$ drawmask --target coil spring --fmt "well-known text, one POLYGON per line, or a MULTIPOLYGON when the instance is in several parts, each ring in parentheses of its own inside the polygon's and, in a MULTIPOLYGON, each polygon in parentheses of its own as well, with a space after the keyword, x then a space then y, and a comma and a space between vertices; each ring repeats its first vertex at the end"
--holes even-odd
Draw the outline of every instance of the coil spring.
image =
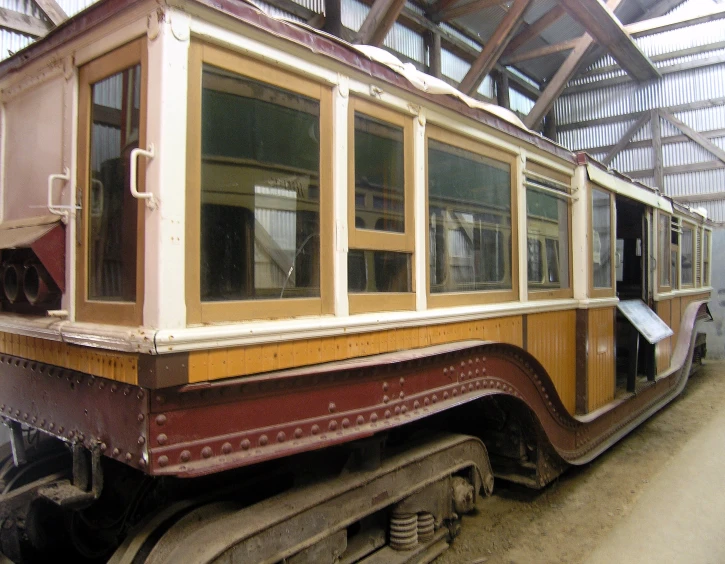
POLYGON ((413 549, 418 544, 418 519, 417 514, 392 514, 390 521, 390 546, 395 550, 401 551, 413 549))
POLYGON ((431 513, 423 512, 418 515, 417 526, 417 533, 418 541, 422 543, 428 542, 434 537, 435 525, 434 517, 431 513))

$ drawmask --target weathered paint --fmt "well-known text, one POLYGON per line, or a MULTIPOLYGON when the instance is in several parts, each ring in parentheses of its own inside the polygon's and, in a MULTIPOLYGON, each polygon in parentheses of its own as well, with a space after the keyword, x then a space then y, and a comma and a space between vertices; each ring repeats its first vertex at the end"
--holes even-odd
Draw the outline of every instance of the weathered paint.
MULTIPOLYGON (((658 375, 669 368, 671 358, 672 350, 673 337, 669 337, 656 344, 656 370, 658 375)), ((663 300, 657 303, 657 314, 669 327, 673 328, 672 317, 672 303, 678 300, 678 297, 670 300, 663 300)))
POLYGON ((601 308, 589 310, 587 345, 588 407, 589 412, 605 405, 614 399, 615 385, 615 358, 614 325, 615 315, 614 308, 601 308))
POLYGON ((576 394, 576 310, 535 314, 527 316, 527 341, 526 350, 531 354, 541 363, 548 373, 562 402, 570 414, 575 414, 576 394))

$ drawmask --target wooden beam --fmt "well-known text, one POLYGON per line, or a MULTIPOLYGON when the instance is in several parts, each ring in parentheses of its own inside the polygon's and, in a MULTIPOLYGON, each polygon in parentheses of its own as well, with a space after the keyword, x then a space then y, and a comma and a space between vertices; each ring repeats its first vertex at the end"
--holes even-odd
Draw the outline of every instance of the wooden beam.
POLYGON ((661 190, 664 194, 664 178, 663 155, 661 137, 660 113, 657 109, 653 109, 650 114, 652 135, 653 164, 654 180, 655 186, 661 190))
MULTIPOLYGON (((593 40, 589 34, 586 34, 578 39, 575 47, 565 61, 559 68, 529 113, 524 120, 525 125, 531 129, 536 129, 543 118, 553 106, 556 100, 566 86, 568 82, 574 75, 587 52, 591 49, 594 44, 593 40)), ((612 2, 618 0, 609 0, 612 2)))
POLYGON ((357 38, 357 43, 380 46, 393 25, 404 6, 406 0, 375 0, 370 10, 359 31, 357 38))
POLYGON ((503 4, 505 0, 473 0, 473 1, 459 6, 447 8, 438 13, 438 21, 449 21, 457 18, 466 16, 491 7, 503 4))
POLYGON ((497 103, 498 105, 507 109, 510 109, 510 101, 509 84, 509 80, 507 75, 502 73, 496 73, 496 91, 497 103))
POLYGON ((721 149, 700 133, 693 129, 666 110, 659 110, 662 117, 673 125, 693 141, 712 154, 725 164, 725 151, 721 149))
POLYGON ((19 33, 35 37, 43 37, 48 33, 50 26, 44 21, 38 18, 26 15, 19 12, 3 8, 0 8, 0 27, 19 33))
POLYGON ((430 19, 436 23, 440 23, 439 17, 441 12, 442 12, 449 7, 454 5, 460 0, 436 0, 430 7, 427 11, 427 15, 430 19))
POLYGON ((719 192, 705 193, 686 195, 670 196, 674 201, 679 202, 686 202, 695 203, 725 200, 725 192, 721 191, 719 192))
POLYGON ((569 51, 575 48, 580 38, 565 41, 517 53, 507 56, 502 59, 502 64, 507 65, 511 65, 525 61, 534 59, 566 51, 569 51))
POLYGON ((627 130, 622 137, 612 148, 602 160, 603 164, 608 165, 612 162, 613 158, 630 144, 631 140, 638 131, 650 120, 650 116, 645 113, 643 113, 641 117, 633 124, 627 130))
MULTIPOLYGON (((683 134, 662 137, 661 141, 663 146, 669 144, 680 143, 689 141, 689 138, 683 134)), ((602 146, 588 147, 579 149, 594 155, 601 153, 608 153, 615 145, 604 145, 602 146)), ((643 140, 641 141, 632 141, 625 147, 628 149, 651 148, 651 140, 643 140)), ((725 129, 716 129, 700 133, 710 140, 721 137, 725 137, 725 129)))
POLYGON ((424 36, 429 58, 429 64, 428 73, 437 78, 441 78, 442 76, 441 34, 431 31, 427 31, 424 36))
POLYGON ((560 5, 556 5, 537 20, 531 24, 521 23, 521 30, 510 42, 503 54, 511 54, 532 39, 536 37, 558 20, 565 15, 565 11, 560 5))
MULTIPOLYGON (((720 170, 725 169, 725 164, 718 160, 666 167, 662 170, 665 176, 669 175, 680 174, 695 172, 704 172, 714 170, 720 170)), ((633 179, 639 179, 653 176, 654 172, 653 169, 641 169, 643 170, 627 171, 622 173, 633 179)))
POLYGON ((325 17, 322 29, 326 32, 337 37, 343 37, 343 27, 341 17, 341 0, 325 0, 325 17))
POLYGON ((69 18, 60 5, 54 0, 33 0, 37 5, 56 27, 69 18))
POLYGON ((607 9, 599 0, 559 0, 563 6, 571 16, 577 20, 601 45, 605 46, 612 56, 626 72, 636 79, 642 81, 660 78, 660 73, 646 55, 642 52, 611 10, 607 9))
POLYGON ((459 87, 461 91, 468 94, 475 92, 485 77, 494 67, 501 54, 512 38, 518 26, 522 21, 525 11, 532 0, 514 0, 506 15, 484 47, 461 82, 459 87))

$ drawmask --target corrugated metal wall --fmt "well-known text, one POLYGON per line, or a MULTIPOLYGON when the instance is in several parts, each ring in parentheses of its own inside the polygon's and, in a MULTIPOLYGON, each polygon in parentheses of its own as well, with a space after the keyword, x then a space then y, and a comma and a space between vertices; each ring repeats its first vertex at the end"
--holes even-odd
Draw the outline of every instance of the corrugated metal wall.
MULTIPOLYGON (((596 158, 603 158, 637 119, 633 114, 660 108, 669 109, 674 116, 695 130, 704 133, 715 146, 725 149, 725 62, 663 75, 663 79, 642 83, 627 81, 616 85, 603 82, 624 75, 608 55, 596 63, 579 78, 572 82, 555 105, 559 127, 558 142, 574 150, 587 150, 596 158)), ((671 196, 690 196, 725 192, 725 169, 713 154, 683 135, 678 129, 662 118, 661 127, 663 162, 665 173, 663 191, 671 196), (697 165, 698 170, 682 171, 689 165, 697 165)), ((637 44, 648 55, 655 58, 657 68, 663 69, 677 63, 701 64, 704 59, 716 57, 724 61, 725 25, 720 20, 636 39, 637 44), (663 60, 658 59, 670 54, 709 45, 714 49, 663 60)), ((653 171, 654 157, 651 144, 652 134, 651 123, 646 123, 634 137, 630 145, 613 159, 611 166, 648 184, 654 185, 653 171)), ((706 208, 710 218, 717 222, 725 222, 725 200, 698 202, 694 196, 689 205, 706 208)), ((680 13, 695 12, 713 6, 712 0, 689 0, 675 11, 680 13)))

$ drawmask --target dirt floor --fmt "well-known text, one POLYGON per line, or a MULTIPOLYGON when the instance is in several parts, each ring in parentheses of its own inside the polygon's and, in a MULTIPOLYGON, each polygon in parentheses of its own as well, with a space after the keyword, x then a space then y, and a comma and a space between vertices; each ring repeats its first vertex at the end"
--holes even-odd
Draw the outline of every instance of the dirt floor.
POLYGON ((496 483, 493 496, 479 501, 476 512, 463 518, 461 533, 448 551, 436 560, 436 564, 479 564, 582 563, 612 529, 630 512, 639 495, 658 472, 720 410, 725 410, 725 361, 706 362, 705 366, 693 375, 682 395, 648 421, 594 461, 582 467, 572 467, 542 491, 534 491, 502 481, 496 483))

